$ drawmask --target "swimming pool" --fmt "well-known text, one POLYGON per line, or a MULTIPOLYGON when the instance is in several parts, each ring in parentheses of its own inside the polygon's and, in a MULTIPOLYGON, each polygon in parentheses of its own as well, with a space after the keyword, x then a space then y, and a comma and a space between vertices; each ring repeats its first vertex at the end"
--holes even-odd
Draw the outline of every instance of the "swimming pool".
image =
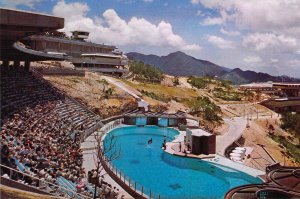
MULTIPOLYGON (((144 190, 151 190, 156 193, 160 194, 161 198, 222 198, 229 189, 241 185, 252 183, 261 183, 260 179, 251 176, 247 174, 233 169, 197 159, 174 156, 164 152, 161 148, 165 134, 167 138, 167 142, 173 140, 179 134, 176 130, 168 128, 161 128, 154 126, 137 127, 135 126, 128 126, 112 130, 109 134, 115 136, 118 148, 120 146, 121 155, 119 159, 113 161, 112 164, 122 171, 131 179, 144 186, 144 190), (147 142, 151 137, 153 141, 149 146, 147 142)), ((108 142, 106 137, 103 142, 108 142)), ((141 190, 141 187, 136 188, 141 190)))

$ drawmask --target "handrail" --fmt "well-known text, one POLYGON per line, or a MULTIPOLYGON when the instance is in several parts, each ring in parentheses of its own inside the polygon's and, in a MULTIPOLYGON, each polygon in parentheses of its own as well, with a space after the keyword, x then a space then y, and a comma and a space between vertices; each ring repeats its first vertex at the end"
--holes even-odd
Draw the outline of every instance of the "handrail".
MULTIPOLYGON (((107 160, 105 156, 100 156, 100 161, 103 167, 108 174, 126 191, 131 195, 136 198, 140 198, 145 199, 147 198, 152 199, 161 199, 162 197, 158 194, 154 192, 150 189, 145 188, 144 186, 136 182, 123 173, 107 160)), ((102 127, 101 130, 104 134, 104 135, 108 133, 111 130, 119 126, 123 121, 123 119, 118 119, 114 121, 111 124, 109 123, 102 127)), ((102 141, 103 141, 105 136, 102 136, 102 141)))
MULTIPOLYGON (((91 198, 91 197, 83 195, 84 194, 77 193, 73 191, 60 186, 54 184, 41 179, 30 175, 26 173, 21 172, 17 170, 4 165, 0 164, 1 170, 2 173, 3 171, 3 167, 7 169, 9 169, 9 176, 11 180, 12 174, 14 172, 16 172, 22 175, 22 176, 26 176, 39 182, 38 184, 40 185, 40 184, 44 185, 48 187, 50 187, 50 185, 55 188, 64 190, 65 193, 71 192, 72 194, 71 198, 72 197, 76 196, 82 198, 91 198)), ((34 188, 38 188, 43 186, 34 187, 36 186, 28 185, 29 186, 34 188)), ((47 191, 49 190, 44 190, 48 193, 52 195, 54 195, 53 193, 49 192, 47 191)))

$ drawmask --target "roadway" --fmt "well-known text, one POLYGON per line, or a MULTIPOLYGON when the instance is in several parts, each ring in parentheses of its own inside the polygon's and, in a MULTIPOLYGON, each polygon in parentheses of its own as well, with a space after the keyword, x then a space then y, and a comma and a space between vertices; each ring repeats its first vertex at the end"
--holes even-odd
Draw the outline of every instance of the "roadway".
POLYGON ((225 118, 223 119, 225 123, 229 125, 229 127, 228 132, 227 132, 222 135, 216 137, 216 150, 218 154, 223 155, 224 155, 226 148, 231 145, 234 141, 238 140, 243 134, 244 130, 246 127, 247 121, 245 118, 239 117, 234 117, 233 119, 229 119, 225 118))

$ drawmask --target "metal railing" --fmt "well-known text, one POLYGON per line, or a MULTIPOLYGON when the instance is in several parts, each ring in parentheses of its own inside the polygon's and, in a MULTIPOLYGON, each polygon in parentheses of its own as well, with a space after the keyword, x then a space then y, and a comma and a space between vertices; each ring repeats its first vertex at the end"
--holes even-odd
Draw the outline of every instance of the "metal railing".
POLYGON ((122 118, 124 117, 117 119, 106 124, 99 130, 105 134, 111 130, 117 127, 122 124, 123 124, 124 119, 122 118))
POLYGON ((67 197, 72 198, 78 198, 87 199, 91 198, 91 196, 87 196, 79 193, 74 192, 74 191, 46 181, 41 179, 22 172, 4 165, 0 164, 2 178, 4 174, 7 174, 10 180, 13 180, 17 183, 21 183, 19 182, 14 180, 16 177, 20 180, 24 179, 25 181, 27 180, 27 182, 30 178, 30 181, 35 182, 30 185, 28 183, 24 185, 26 185, 44 192, 46 192, 52 195, 67 197), (20 176, 22 176, 22 179, 20 179, 20 176), (27 179, 25 180, 26 175, 27 179))
MULTIPOLYGON (((108 169, 123 183, 126 185, 125 191, 129 192, 134 192, 139 196, 142 198, 157 199, 162 199, 161 195, 144 186, 133 180, 127 175, 108 161, 105 156, 102 159, 102 163, 104 163, 107 168, 108 169)), ((105 134, 109 132, 111 130, 119 126, 123 123, 124 118, 121 118, 107 124, 101 128, 101 131, 105 134)))
POLYGON ((130 191, 133 191, 142 198, 155 199, 162 199, 162 196, 141 184, 133 180, 119 169, 112 164, 104 157, 103 160, 105 163, 107 167, 115 176, 119 178, 119 180, 123 182, 127 187, 125 190, 128 191, 128 188, 132 190, 130 191))

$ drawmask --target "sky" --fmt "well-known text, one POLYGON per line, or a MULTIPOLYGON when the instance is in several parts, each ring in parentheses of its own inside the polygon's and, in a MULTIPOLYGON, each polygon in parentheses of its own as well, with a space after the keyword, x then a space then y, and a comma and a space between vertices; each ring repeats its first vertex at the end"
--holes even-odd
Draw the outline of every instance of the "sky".
POLYGON ((204 59, 229 68, 240 68, 244 70, 253 70, 259 72, 266 72, 273 75, 287 75, 300 78, 300 0, 85 0, 0 0, 0 7, 12 8, 49 14, 66 18, 64 31, 68 34, 73 30, 84 30, 91 31, 89 41, 114 45, 124 52, 139 52, 145 54, 166 55, 172 52, 181 51, 200 59, 204 59))

